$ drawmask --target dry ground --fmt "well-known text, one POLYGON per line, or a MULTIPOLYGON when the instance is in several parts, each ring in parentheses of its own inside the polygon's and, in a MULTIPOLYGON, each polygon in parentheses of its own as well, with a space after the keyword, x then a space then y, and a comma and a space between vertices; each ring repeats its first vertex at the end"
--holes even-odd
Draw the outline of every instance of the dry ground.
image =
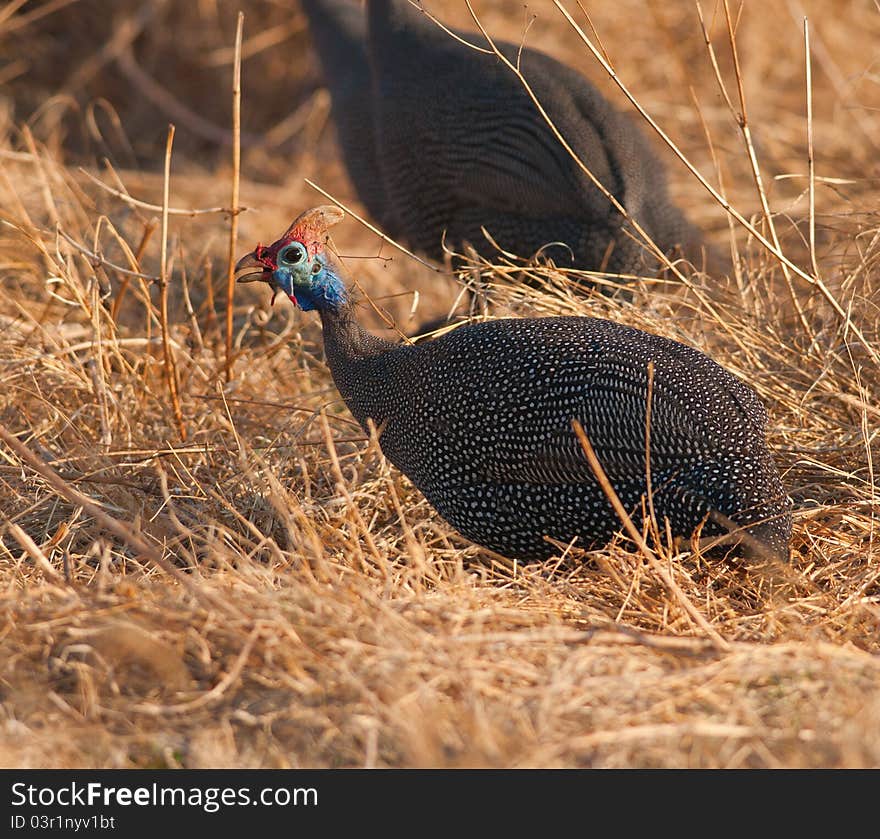
MULTIPOLYGON (((546 294, 502 282, 502 270, 480 270, 494 313, 581 312, 611 317, 702 347, 757 388, 771 412, 770 436, 796 507, 792 562, 784 567, 708 559, 658 544, 659 567, 625 540, 588 556, 571 549, 543 565, 511 566, 456 537, 352 422, 323 364, 316 319, 281 301, 270 310, 265 289, 239 288, 234 299, 234 362, 227 382, 224 341, 232 179, 231 88, 236 11, 245 11, 240 222, 236 256, 277 235, 294 215, 324 199, 303 182, 307 176, 359 212, 340 163, 303 16, 293 0, 194 0, 190 2, 7 2, 0 6, 0 422, 31 454, 0 444, 0 764, 9 767, 440 767, 827 767, 880 765, 880 557, 876 541, 880 251, 880 67, 880 7, 872 0, 777 1, 732 6, 750 135, 781 248, 808 279, 789 271, 734 222, 667 149, 673 193, 720 247, 739 252, 738 272, 663 288, 636 281, 631 298, 576 297, 554 276, 546 294), (202 215, 170 214, 167 236, 168 316, 161 301, 163 166, 168 122, 176 124, 168 203, 175 209, 222 208, 202 215), (803 15, 810 21, 815 169, 815 246, 811 248, 803 15), (168 387, 172 362, 181 415, 168 387)), ((765 235, 770 235, 742 132, 719 90, 693 3, 595 0, 588 13, 618 75, 699 170, 765 235)), ((458 281, 408 260, 349 218, 334 237, 354 278, 405 330, 448 309, 460 291, 458 281)), ((535 0, 527 40, 580 67, 623 106, 625 102, 551 1, 535 0)), ((741 110, 723 3, 704 0, 703 15, 734 110, 741 110)), ((476 8, 491 33, 517 40, 528 13, 514 0, 481 0, 476 8)), ((463 0, 430 1, 429 8, 467 28, 463 0)), ((370 308, 363 309, 374 329, 387 328, 370 308)))

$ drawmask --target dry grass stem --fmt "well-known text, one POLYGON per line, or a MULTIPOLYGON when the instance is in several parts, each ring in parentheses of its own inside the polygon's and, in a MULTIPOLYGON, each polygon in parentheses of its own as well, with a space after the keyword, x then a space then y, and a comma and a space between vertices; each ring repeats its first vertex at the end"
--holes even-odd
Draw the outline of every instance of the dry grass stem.
POLYGON ((233 310, 235 286, 235 264, 237 260, 237 252, 239 213, 240 170, 241 166, 241 56, 244 16, 243 12, 239 12, 237 19, 233 67, 232 106, 233 133, 232 154, 232 176, 229 245, 227 266, 226 307, 226 362, 225 369, 226 381, 230 381, 232 376, 233 350, 233 310))
POLYGON ((708 622, 704 616, 699 612, 670 574, 663 566, 652 549, 648 545, 644 537, 635 526, 616 493, 601 464, 581 424, 576 420, 572 420, 572 426, 578 438, 579 443, 588 461, 593 472, 629 536, 636 544, 645 558, 661 579, 668 590, 695 622, 716 644, 721 649, 728 649, 728 644, 708 622))
POLYGON ((165 157, 164 180, 161 231, 160 280, 160 326, 164 363, 163 367, 173 412, 182 441, 188 439, 179 400, 177 366, 171 347, 169 336, 168 309, 168 276, 167 253, 168 227, 168 204, 170 196, 170 167, 175 129, 174 125, 169 125, 165 157))
POLYGON ((791 271, 811 285, 817 287, 836 312, 861 343, 876 365, 880 366, 880 356, 856 324, 852 322, 846 310, 836 298, 820 277, 812 277, 797 266, 771 242, 718 192, 693 165, 630 92, 627 87, 619 78, 613 69, 558 0, 552 0, 606 71, 610 77, 654 130, 718 203, 741 225, 776 258, 780 265, 791 271))

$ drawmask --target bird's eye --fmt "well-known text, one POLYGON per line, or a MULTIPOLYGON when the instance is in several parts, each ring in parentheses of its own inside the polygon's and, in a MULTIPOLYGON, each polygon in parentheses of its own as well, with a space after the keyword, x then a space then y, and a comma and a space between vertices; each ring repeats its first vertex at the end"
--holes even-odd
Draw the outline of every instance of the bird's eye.
POLYGON ((306 254, 305 248, 302 244, 295 242, 288 246, 279 253, 279 261, 288 265, 294 265, 298 264, 305 258, 306 254))

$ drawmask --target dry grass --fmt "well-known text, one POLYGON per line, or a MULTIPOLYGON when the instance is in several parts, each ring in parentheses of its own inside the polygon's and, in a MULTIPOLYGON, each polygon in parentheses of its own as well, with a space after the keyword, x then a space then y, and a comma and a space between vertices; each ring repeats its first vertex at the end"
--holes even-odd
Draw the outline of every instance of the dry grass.
MULTIPOLYGON (((792 562, 788 567, 708 560, 652 542, 665 572, 625 541, 585 556, 572 549, 541 565, 514 566, 469 545, 449 530, 350 419, 324 366, 316 321, 283 302, 269 310, 264 289, 238 288, 233 313, 231 381, 226 382, 226 283, 232 183, 232 82, 236 13, 243 8, 241 204, 238 253, 277 234, 300 210, 324 200, 303 183, 306 176, 357 209, 339 161, 303 18, 283 3, 210 0, 188 3, 61 3, 45 1, 0 7, 0 272, 0 422, 37 458, 0 445, 1 765, 45 767, 249 766, 786 767, 880 766, 880 556, 875 535, 879 370, 852 326, 878 351, 880 95, 875 59, 880 10, 866 2, 783 2, 732 12, 751 137, 781 249, 797 267, 822 280, 851 321, 848 326, 815 286, 791 274, 801 319, 779 262, 735 224, 668 151, 674 193, 721 248, 734 241, 742 260, 736 276, 662 288, 638 281, 631 299, 577 297, 556 277, 546 293, 504 282, 505 267, 474 266, 495 313, 598 313, 699 346, 756 387, 771 411, 770 435, 797 507, 792 562), (803 13, 811 19, 816 258, 811 255, 803 13), (167 123, 175 123, 167 238, 161 236, 167 123), (166 317, 159 276, 168 277, 166 317), (668 574, 691 608, 664 583, 668 574)), ((771 235, 741 131, 719 91, 695 9, 689 3, 591 2, 590 17, 617 73, 691 161, 763 235, 771 235)), ((406 331, 451 306, 461 286, 402 256, 351 220, 337 229, 336 243, 364 290, 406 331)), ((539 2, 527 40, 578 66, 624 102, 552 2, 539 2)), ((731 100, 739 100, 723 8, 705 2, 703 14, 731 100)), ((526 18, 513 0, 482 0, 476 11, 491 34, 517 40, 526 18)), ((447 21, 468 26, 465 4, 449 0, 429 4, 447 21)), ((366 306, 363 317, 378 331, 388 327, 366 306)))

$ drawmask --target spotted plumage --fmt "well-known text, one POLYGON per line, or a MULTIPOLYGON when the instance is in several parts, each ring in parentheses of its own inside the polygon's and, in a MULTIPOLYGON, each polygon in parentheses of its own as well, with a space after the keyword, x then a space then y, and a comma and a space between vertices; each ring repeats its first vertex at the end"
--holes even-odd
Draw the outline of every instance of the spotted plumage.
MULTIPOLYGON (((525 259, 540 252, 565 266, 622 273, 651 269, 655 264, 635 231, 562 146, 515 74, 490 52, 479 34, 458 32, 454 38, 406 0, 367 0, 365 11, 351 0, 301 0, 332 100, 333 116, 346 166, 360 198, 387 233, 440 260, 446 247, 460 251, 465 242, 487 256, 498 256, 493 243, 525 259)), ((668 196, 665 168, 632 120, 612 106, 585 77, 540 51, 499 41, 500 52, 519 67, 550 118, 576 154, 665 253, 683 253, 699 266, 706 255, 701 235, 668 196)), ((711 251, 712 268, 724 263, 711 251)))
MULTIPOLYGON (((589 548, 605 544, 621 525, 583 453, 571 424, 579 420, 623 505, 639 524, 646 496, 646 439, 649 381, 651 375, 650 443, 652 499, 658 521, 668 520, 673 535, 689 536, 702 523, 704 535, 727 533, 726 519, 743 528, 773 556, 787 557, 791 523, 789 503, 765 440, 766 411, 754 391, 705 355, 682 344, 606 320, 578 317, 494 320, 465 326, 425 344, 399 346, 367 333, 358 325, 350 298, 320 292, 326 286, 340 289, 339 271, 327 250, 308 241, 299 266, 280 266, 291 247, 290 231, 267 251, 280 257, 274 271, 251 255, 241 260, 240 269, 281 288, 294 300, 314 300, 322 321, 326 356, 336 386, 356 420, 366 428, 371 419, 379 430, 381 449, 450 524, 470 539, 501 554, 522 559, 540 559, 556 550, 544 537, 589 548)), ((309 212, 329 215, 331 207, 309 212)))

